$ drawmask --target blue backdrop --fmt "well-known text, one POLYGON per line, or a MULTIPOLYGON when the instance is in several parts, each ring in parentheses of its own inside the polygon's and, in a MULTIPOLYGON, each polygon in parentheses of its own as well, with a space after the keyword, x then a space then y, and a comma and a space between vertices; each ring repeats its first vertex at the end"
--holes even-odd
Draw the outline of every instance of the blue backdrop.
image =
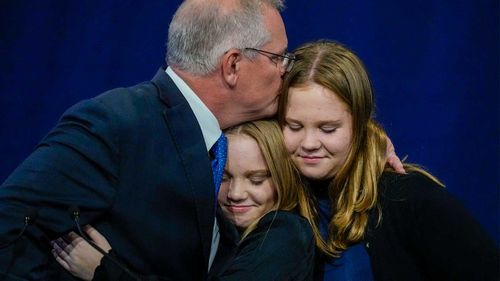
MULTIPOLYGON (((384 125, 392 139, 400 156, 408 155, 410 161, 422 164, 442 180, 494 237, 498 241, 499 223, 499 2, 495 0, 457 1, 432 1, 428 0, 402 1, 375 0, 371 1, 289 0, 283 16, 288 32, 290 50, 297 47, 300 43, 321 38, 335 39, 348 45, 364 60, 373 80, 377 101, 377 118, 384 125)), ((0 183, 4 180, 54 125, 65 109, 76 102, 115 87, 132 85, 151 78, 163 61, 168 24, 180 0, 158 1, 109 0, 97 1, 18 1, 0 1, 0 183)))

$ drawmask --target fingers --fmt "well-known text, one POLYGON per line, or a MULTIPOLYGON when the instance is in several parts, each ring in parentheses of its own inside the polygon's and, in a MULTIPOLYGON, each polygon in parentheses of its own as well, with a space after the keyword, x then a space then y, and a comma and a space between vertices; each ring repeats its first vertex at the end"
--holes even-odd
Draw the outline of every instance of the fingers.
POLYGON ((398 156, 396 154, 392 154, 394 155, 389 156, 387 163, 398 173, 405 174, 406 172, 402 163, 398 156))
POLYGON ((67 262, 63 259, 57 254, 55 249, 52 249, 52 253, 57 262, 62 266, 65 270, 70 271, 70 268, 67 262))
POLYGON ((69 244, 61 237, 51 241, 51 244, 53 248, 57 250, 60 255, 67 255, 72 251, 73 247, 73 245, 69 244))
POLYGON ((51 251, 52 254, 56 260, 65 270, 69 271, 70 269, 69 264, 59 255, 57 250, 54 247, 51 251))
POLYGON ((71 256, 73 250, 77 247, 80 242, 86 242, 82 238, 75 233, 71 232, 64 236, 51 241, 50 243, 53 248, 51 252, 62 266, 64 262, 69 269, 68 261, 69 263, 72 257, 71 256))
POLYGON ((94 228, 90 225, 85 225, 83 228, 84 230, 93 241, 97 242, 100 240, 105 240, 105 238, 94 228))
POLYGON ((404 174, 406 173, 405 168, 404 170, 403 164, 399 157, 397 155, 395 151, 395 148, 390 138, 386 137, 387 142, 386 153, 387 160, 387 164, 394 169, 397 173, 404 174))
POLYGON ((64 239, 70 243, 72 247, 76 247, 79 243, 83 242, 85 240, 80 236, 75 233, 76 232, 71 231, 71 232, 65 235, 64 238, 64 239))
POLYGON ((96 229, 89 225, 87 225, 83 227, 88 236, 94 241, 96 245, 103 249, 104 251, 108 252, 112 249, 109 243, 105 237, 99 233, 96 229))
POLYGON ((50 243, 53 249, 51 251, 57 262, 67 270, 71 269, 70 268, 68 261, 70 260, 69 251, 69 249, 67 253, 67 248, 68 244, 66 244, 62 238, 58 238, 58 239, 51 241, 50 243))
POLYGON ((386 150, 386 154, 389 158, 393 153, 395 156, 395 148, 390 138, 388 137, 386 137, 387 145, 386 150))

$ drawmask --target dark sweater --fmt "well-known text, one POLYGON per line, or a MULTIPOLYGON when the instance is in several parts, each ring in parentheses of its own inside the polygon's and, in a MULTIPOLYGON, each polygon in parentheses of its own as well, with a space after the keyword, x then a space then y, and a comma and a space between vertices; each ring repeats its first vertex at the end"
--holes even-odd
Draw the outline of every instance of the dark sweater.
POLYGON ((223 274, 215 280, 229 281, 252 280, 260 281, 269 280, 283 281, 287 280, 312 280, 315 246, 311 227, 307 220, 291 212, 279 211, 267 213, 259 222, 258 225, 239 245, 235 258, 229 262, 223 274))
POLYGON ((378 226, 376 212, 372 212, 369 224, 369 230, 366 234, 366 245, 376 280, 498 280, 499 264, 498 247, 480 225, 454 197, 445 188, 441 187, 427 177, 419 173, 404 175, 392 173, 384 173, 379 182, 380 203, 382 210, 382 220, 378 226))
MULTIPOLYGON (((224 272, 211 280, 223 281, 242 280, 282 281, 286 280, 305 281, 312 279, 315 246, 311 228, 307 220, 294 213, 285 211, 273 211, 261 218, 256 228, 238 245, 234 257, 222 268, 218 270, 224 272)), ((130 281, 135 279, 104 257, 97 269, 93 280, 122 281, 130 281)), ((140 280, 158 281, 167 279, 157 276, 139 276, 140 280)))
MULTIPOLYGON (((382 219, 377 225, 378 213, 376 209, 371 212, 367 231, 363 242, 369 255, 371 266, 375 280, 392 280, 396 281, 429 280, 498 280, 499 270, 499 256, 498 247, 478 223, 466 210, 445 188, 441 187, 427 177, 419 173, 411 173, 406 175, 384 172, 379 182, 379 202, 382 212, 382 219)), ((317 280, 322 280, 320 275, 317 280)))

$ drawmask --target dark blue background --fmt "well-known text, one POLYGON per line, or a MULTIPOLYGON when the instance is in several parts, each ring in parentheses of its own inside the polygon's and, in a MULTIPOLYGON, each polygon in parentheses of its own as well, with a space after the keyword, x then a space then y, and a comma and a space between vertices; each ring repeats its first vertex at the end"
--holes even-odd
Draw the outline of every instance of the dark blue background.
MULTIPOLYGON (((287 28, 290 49, 297 47, 300 43, 321 38, 335 39, 348 45, 363 59, 372 77, 377 98, 377 116, 390 134, 400 156, 408 155, 409 161, 420 163, 441 179, 493 236, 498 241, 499 223, 499 5, 497 0, 456 1, 374 1, 289 0, 283 16, 287 28)), ((0 1, 0 183, 29 154, 37 143, 54 125, 65 109, 79 100, 91 97, 111 88, 132 85, 150 78, 163 63, 165 41, 169 22, 180 1, 156 1, 0 1)))

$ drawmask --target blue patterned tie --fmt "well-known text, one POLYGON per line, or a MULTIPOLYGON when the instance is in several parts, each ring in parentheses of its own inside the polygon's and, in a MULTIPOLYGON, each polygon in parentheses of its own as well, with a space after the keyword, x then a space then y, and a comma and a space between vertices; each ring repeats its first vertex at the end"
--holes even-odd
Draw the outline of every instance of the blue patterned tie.
POLYGON ((213 174, 215 189, 215 194, 217 198, 224 171, 227 155, 227 139, 224 134, 222 134, 217 141, 210 150, 214 158, 211 163, 213 174))

